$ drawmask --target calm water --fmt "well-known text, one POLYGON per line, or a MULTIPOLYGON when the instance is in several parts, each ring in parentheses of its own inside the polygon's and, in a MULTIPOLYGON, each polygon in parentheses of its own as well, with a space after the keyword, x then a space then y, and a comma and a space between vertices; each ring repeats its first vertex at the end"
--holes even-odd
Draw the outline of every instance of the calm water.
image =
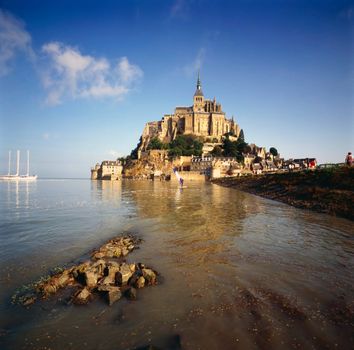
POLYGON ((147 182, 92 182, 88 180, 40 180, 35 183, 16 183, 0 182, 0 266, 0 349, 131 349, 150 344, 166 349, 175 349, 178 338, 183 349, 319 349, 327 348, 352 349, 354 345, 354 245, 353 223, 349 221, 293 208, 286 205, 208 183, 189 182, 186 189, 180 190, 175 183, 147 182), (68 306, 58 298, 38 302, 28 309, 10 304, 11 296, 16 289, 45 275, 51 268, 75 261, 110 238, 123 232, 134 232, 144 239, 141 248, 128 256, 128 261, 143 262, 161 273, 161 284, 138 291, 138 301, 121 300, 109 308, 99 299, 87 306, 68 306))

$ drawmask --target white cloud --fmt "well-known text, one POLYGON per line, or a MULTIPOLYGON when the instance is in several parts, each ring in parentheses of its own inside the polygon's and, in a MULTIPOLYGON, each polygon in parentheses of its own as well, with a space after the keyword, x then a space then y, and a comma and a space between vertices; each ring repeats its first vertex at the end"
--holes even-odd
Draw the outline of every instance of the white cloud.
POLYGON ((0 76, 5 75, 10 69, 10 61, 16 57, 17 52, 23 52, 32 60, 41 78, 42 83, 47 93, 46 103, 50 105, 60 104, 64 99, 91 98, 102 98, 107 97, 120 100, 131 91, 143 76, 143 72, 140 67, 129 62, 128 57, 122 57, 114 63, 103 57, 99 58, 83 54, 78 49, 59 42, 49 42, 42 46, 40 59, 37 59, 31 45, 31 36, 24 28, 24 23, 9 13, 0 9, 0 76))
POLYGON ((34 53, 31 46, 31 37, 29 33, 24 29, 24 24, 18 19, 13 16, 9 13, 0 9, 0 76, 4 75, 8 73, 10 69, 10 61, 15 58, 15 57, 18 52, 22 52, 26 54, 30 58, 34 59, 34 53))
POLYGON ((128 60, 127 57, 122 57, 118 64, 118 73, 121 77, 122 81, 126 83, 129 83, 142 76, 142 71, 139 67, 135 65, 131 65, 128 60))
POLYGON ((114 150, 110 150, 105 153, 107 154, 113 158, 115 158, 115 159, 119 157, 120 155, 120 153, 118 151, 114 150))
POLYGON ((123 57, 112 67, 111 63, 105 58, 98 58, 88 55, 84 55, 76 48, 71 47, 58 42, 51 42, 43 45, 42 49, 45 69, 42 74, 42 81, 43 85, 48 91, 46 102, 51 105, 60 104, 64 98, 86 98, 91 97, 95 98, 110 97, 121 99, 126 95, 143 76, 143 72, 137 65, 131 64, 127 58, 123 57))
POLYGON ((205 58, 206 50, 205 48, 200 48, 194 60, 190 63, 186 65, 182 68, 183 72, 188 76, 191 76, 201 69, 205 58))

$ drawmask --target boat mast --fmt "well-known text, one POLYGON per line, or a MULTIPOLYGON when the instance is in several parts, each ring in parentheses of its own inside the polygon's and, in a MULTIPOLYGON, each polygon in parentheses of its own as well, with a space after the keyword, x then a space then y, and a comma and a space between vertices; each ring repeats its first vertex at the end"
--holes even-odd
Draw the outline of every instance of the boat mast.
POLYGON ((11 172, 11 150, 9 150, 9 156, 8 171, 8 176, 10 176, 11 172))
POLYGON ((29 176, 29 150, 27 150, 27 176, 29 176))
POLYGON ((19 170, 20 156, 20 152, 21 151, 17 150, 17 165, 16 176, 19 176, 19 170))

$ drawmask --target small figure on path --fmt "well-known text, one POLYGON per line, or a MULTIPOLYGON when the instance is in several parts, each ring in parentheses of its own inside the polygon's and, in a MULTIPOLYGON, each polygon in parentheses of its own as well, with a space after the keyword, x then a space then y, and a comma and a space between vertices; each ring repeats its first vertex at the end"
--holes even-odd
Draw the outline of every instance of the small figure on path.
POLYGON ((352 160, 353 162, 352 157, 352 153, 350 152, 349 151, 345 159, 345 162, 348 167, 351 167, 352 165, 352 160))

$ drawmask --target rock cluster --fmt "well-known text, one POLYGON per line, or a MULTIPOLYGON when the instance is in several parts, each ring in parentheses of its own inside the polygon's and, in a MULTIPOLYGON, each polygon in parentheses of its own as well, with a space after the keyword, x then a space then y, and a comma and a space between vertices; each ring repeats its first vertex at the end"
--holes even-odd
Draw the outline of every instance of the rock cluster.
POLYGON ((76 290, 70 301, 76 304, 86 304, 93 299, 95 295, 99 295, 106 299, 109 305, 111 305, 122 297, 123 295, 132 300, 136 299, 138 289, 157 283, 157 274, 155 271, 141 263, 134 263, 130 264, 124 261, 124 257, 137 247, 140 241, 130 236, 118 237, 111 240, 92 253, 91 259, 67 269, 50 277, 44 281, 36 283, 34 293, 24 295, 18 298, 18 302, 25 306, 34 303, 38 295, 46 298, 54 294, 59 290, 68 286, 76 287, 76 290))

